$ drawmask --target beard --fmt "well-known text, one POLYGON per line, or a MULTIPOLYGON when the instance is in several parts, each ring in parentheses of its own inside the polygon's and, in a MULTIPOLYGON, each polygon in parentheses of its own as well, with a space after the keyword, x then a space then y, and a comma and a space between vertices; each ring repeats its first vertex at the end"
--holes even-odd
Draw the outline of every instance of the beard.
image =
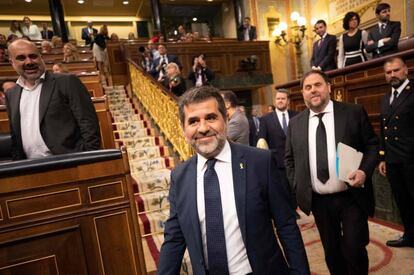
POLYGON ((226 136, 223 135, 219 133, 216 133, 210 130, 206 133, 200 134, 202 133, 197 133, 191 140, 191 145, 195 150, 198 153, 204 157, 208 159, 216 157, 222 150, 224 147, 226 140, 226 136), (209 141, 202 141, 198 139, 202 138, 204 137, 210 137, 213 139, 209 141))
POLYGON ((402 80, 396 77, 391 77, 393 78, 390 78, 389 82, 392 87, 396 89, 402 85, 402 84, 405 80, 406 79, 402 80))

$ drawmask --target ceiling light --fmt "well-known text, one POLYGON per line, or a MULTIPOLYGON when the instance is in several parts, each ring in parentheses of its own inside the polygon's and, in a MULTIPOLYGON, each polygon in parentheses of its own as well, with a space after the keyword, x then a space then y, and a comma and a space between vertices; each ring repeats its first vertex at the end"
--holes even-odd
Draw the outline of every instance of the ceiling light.
POLYGON ((197 17, 193 17, 195 18, 191 19, 195 22, 198 20, 197 17))
POLYGON ((207 2, 213 2, 213 0, 207 0, 207 2))
POLYGON ((86 2, 83 0, 78 0, 77 3, 80 4, 84 4, 86 2))
POLYGON ((127 5, 129 4, 129 1, 123 1, 122 4, 127 5))
POLYGON ((28 3, 32 2, 32 0, 25 0, 25 2, 29 2, 28 3))

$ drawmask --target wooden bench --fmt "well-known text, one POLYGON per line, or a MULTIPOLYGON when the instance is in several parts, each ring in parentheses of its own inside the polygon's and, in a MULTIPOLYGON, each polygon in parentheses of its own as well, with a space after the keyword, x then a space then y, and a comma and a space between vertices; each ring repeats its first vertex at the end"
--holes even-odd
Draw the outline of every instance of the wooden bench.
MULTIPOLYGON (((101 145, 102 149, 108 149, 115 148, 115 145, 112 128, 112 122, 110 113, 107 101, 105 97, 98 98, 92 98, 93 103, 98 117, 100 127, 101 141, 101 145)), ((9 123, 8 118, 7 110, 6 106, 0 104, 0 133, 10 133, 9 123)))
MULTIPOLYGON (((49 61, 58 62, 62 62, 63 58, 63 52, 61 51, 57 52, 47 53, 42 53, 42 57, 45 62, 49 61)), ((89 50, 81 50, 83 51, 78 51, 79 55, 79 58, 82 60, 93 60, 93 55, 91 51, 89 50)))
POLYGON ((127 154, 118 150, 101 150, 95 151, 53 156, 39 159, 0 163, 0 252, 0 274, 78 274, 114 275, 123 274, 140 275, 146 274, 143 251, 140 236, 127 154))

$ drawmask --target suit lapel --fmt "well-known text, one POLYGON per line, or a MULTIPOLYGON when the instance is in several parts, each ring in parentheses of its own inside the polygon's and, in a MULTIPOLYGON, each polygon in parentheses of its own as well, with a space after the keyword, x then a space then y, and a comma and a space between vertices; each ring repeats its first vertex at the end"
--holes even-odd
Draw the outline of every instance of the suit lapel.
POLYGON ((283 130, 277 115, 276 112, 273 112, 272 117, 274 121, 274 123, 272 124, 274 124, 276 129, 274 130, 278 131, 282 131, 283 133, 283 130))
POLYGON ((47 108, 48 108, 51 97, 54 91, 54 87, 55 83, 54 78, 50 73, 46 72, 45 80, 44 81, 41 92, 39 103, 39 120, 40 124, 41 124, 46 112, 47 108))
POLYGON ((188 166, 188 173, 186 173, 186 178, 182 181, 188 183, 188 191, 187 193, 189 197, 188 198, 191 216, 191 223, 193 227, 195 241, 197 245, 200 252, 204 255, 203 252, 201 236, 200 225, 198 213, 197 200, 197 156, 191 158, 190 163, 188 166))
POLYGON ((249 169, 246 165, 246 161, 242 153, 234 146, 230 144, 231 148, 232 158, 232 164, 233 180, 235 199, 238 219, 241 232, 244 243, 246 246, 246 184, 246 169, 249 169))
POLYGON ((20 138, 21 136, 20 114, 20 101, 22 92, 22 88, 18 85, 12 90, 14 91, 9 92, 9 95, 13 95, 8 97, 9 102, 8 103, 11 107, 10 109, 9 107, 9 112, 11 123, 12 126, 13 124, 13 130, 17 132, 15 132, 16 136, 20 138))
POLYGON ((395 103, 390 106, 390 112, 391 114, 395 112, 398 108, 406 99, 410 94, 412 94, 410 85, 410 81, 397 98, 395 103))
POLYGON ((346 116, 347 116, 343 109, 341 105, 334 101, 333 102, 333 106, 335 130, 335 144, 336 144, 341 141, 342 141, 345 133, 346 120, 346 116))

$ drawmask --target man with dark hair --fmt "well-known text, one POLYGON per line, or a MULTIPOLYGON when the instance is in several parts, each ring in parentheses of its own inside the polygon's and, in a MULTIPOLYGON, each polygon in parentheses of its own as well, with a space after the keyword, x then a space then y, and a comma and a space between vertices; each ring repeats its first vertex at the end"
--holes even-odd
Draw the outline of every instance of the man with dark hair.
POLYGON ((256 27, 252 25, 251 26, 251 21, 250 17, 245 17, 243 21, 243 24, 238 27, 237 32, 237 37, 239 41, 256 41, 257 39, 256 27))
POLYGON ((288 130, 286 145, 285 163, 287 175, 290 183, 296 192, 296 197, 299 206, 308 216, 312 210, 325 253, 325 258, 330 274, 368 274, 368 256, 366 248, 369 242, 368 217, 373 215, 374 205, 373 188, 371 178, 373 172, 377 164, 378 154, 378 140, 369 121, 368 116, 363 107, 359 105, 337 102, 330 100, 331 87, 328 76, 323 71, 311 71, 304 75, 301 82, 302 93, 307 109, 292 118, 288 130), (340 180, 336 173, 337 146, 339 142, 343 143, 364 154, 358 169, 350 173, 346 181, 340 180))
POLYGON ((405 231, 403 236, 396 240, 387 241, 387 246, 396 247, 414 247, 414 210, 413 206, 414 196, 414 126, 413 122, 414 114, 414 82, 408 79, 408 70, 407 66, 401 58, 395 57, 385 61, 384 65, 385 79, 390 84, 391 92, 384 95, 381 104, 381 145, 379 170, 382 175, 387 177, 390 183, 397 204, 400 212, 405 231))
POLYGON ((366 48, 367 52, 372 53, 374 58, 394 53, 398 51, 398 44, 401 33, 401 23, 398 21, 390 21, 390 5, 386 3, 379 3, 375 10, 376 16, 378 20, 378 24, 370 30, 368 36, 368 40, 366 48))
POLYGON ((85 45, 90 45, 91 49, 93 44, 95 36, 98 34, 98 30, 94 28, 93 27, 93 23, 92 21, 88 21, 87 24, 87 26, 81 30, 81 39, 85 41, 85 45))
POLYGON ((151 75, 156 79, 160 81, 166 74, 166 65, 170 63, 176 63, 181 71, 182 67, 182 66, 178 59, 176 55, 167 54, 167 49, 165 45, 163 44, 159 44, 158 47, 159 56, 158 58, 153 60, 153 68, 151 72, 151 75))
POLYGON ((306 254, 300 232, 296 223, 294 214, 289 204, 287 190, 277 182, 276 169, 269 152, 250 147, 228 142, 226 138, 226 113, 225 104, 217 89, 210 86, 201 86, 187 91, 179 101, 179 115, 186 140, 198 154, 178 166, 171 172, 171 184, 169 197, 170 205, 170 218, 165 222, 164 242, 161 248, 158 269, 158 275, 179 274, 184 250, 188 248, 194 275, 263 274, 310 274, 306 254), (283 254, 274 232, 273 221, 283 248, 283 254))
POLYGON ((228 139, 233 142, 242 144, 249 145, 249 124, 246 115, 238 108, 237 103, 237 97, 235 93, 231 91, 222 91, 220 92, 223 97, 225 105, 227 112, 228 121, 227 134, 228 139))
POLYGON ((336 69, 337 67, 335 59, 336 47, 336 36, 328 34, 326 30, 327 28, 326 22, 323 20, 318 20, 314 27, 316 32, 321 38, 313 44, 313 50, 311 59, 310 64, 313 70, 318 70, 327 71, 336 69))
POLYGON ((53 31, 48 29, 48 24, 45 22, 42 23, 42 28, 41 33, 42 39, 43 39, 52 40, 50 39, 54 36, 54 32, 53 31))
POLYGON ((10 62, 19 75, 17 86, 6 91, 6 100, 12 140, 12 159, 17 160, 31 158, 37 158, 53 154, 60 154, 83 151, 96 150, 100 148, 100 132, 98 119, 88 91, 75 75, 67 74, 55 74, 47 72, 42 58, 36 46, 29 41, 22 39, 17 39, 9 45, 10 62))

